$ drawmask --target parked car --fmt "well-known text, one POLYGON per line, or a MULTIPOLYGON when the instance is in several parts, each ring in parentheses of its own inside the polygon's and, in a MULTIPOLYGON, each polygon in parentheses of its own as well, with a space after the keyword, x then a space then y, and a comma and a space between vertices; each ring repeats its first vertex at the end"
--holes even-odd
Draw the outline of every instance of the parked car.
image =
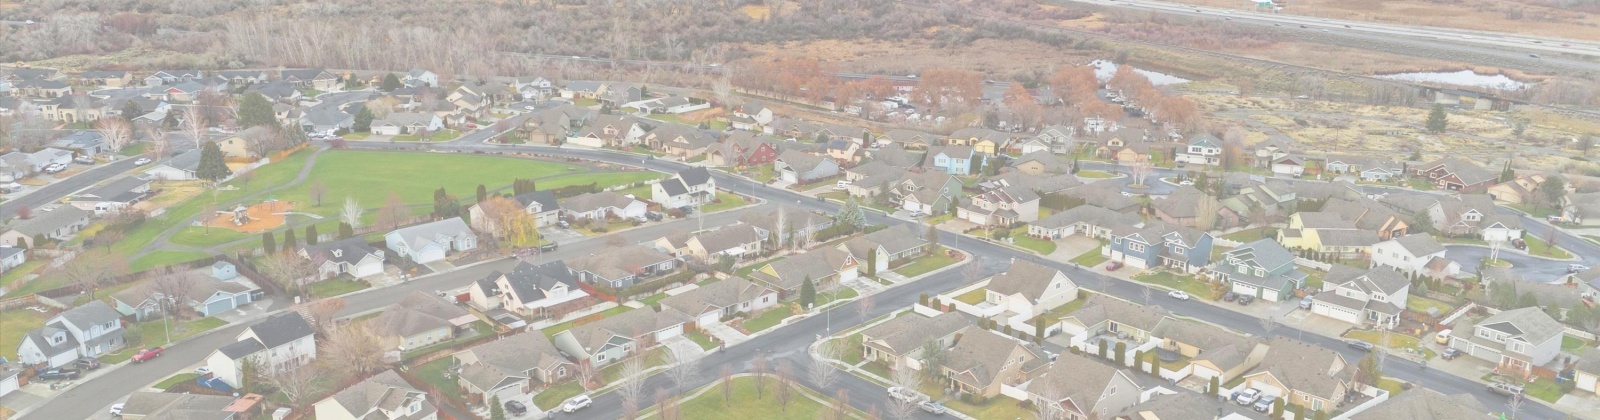
POLYGON ((209 367, 205 366, 200 367, 195 369, 194 373, 197 375, 202 377, 210 375, 212 371, 209 367))
POLYGON ((146 165, 150 163, 151 163, 151 159, 142 157, 135 160, 135 165, 140 166, 146 165))
POLYGON ((73 159, 74 162, 81 164, 87 165, 91 165, 95 163, 95 159, 91 157, 87 156, 80 156, 73 159))
POLYGON ((842 190, 846 190, 851 185, 851 181, 839 180, 834 184, 833 190, 837 191, 842 190))
POLYGON ((1182 186, 1190 186, 1194 185, 1194 181, 1192 180, 1187 179, 1180 181, 1178 184, 1182 186))
POLYGON ((154 347, 152 348, 144 349, 137 352, 131 359, 136 363, 140 363, 157 357, 165 350, 161 347, 154 347))
POLYGON ((1522 386, 1504 382, 1497 382, 1490 382, 1487 387, 1488 391, 1492 393, 1508 396, 1517 396, 1523 394, 1523 388, 1522 386))
POLYGON ((1124 263, 1119 261, 1113 261, 1106 265, 1105 268, 1108 271, 1114 271, 1118 270, 1124 266, 1124 263))
POLYGON ((1276 399, 1276 396, 1266 395, 1255 403, 1252 408, 1256 411, 1262 413, 1266 413, 1271 410, 1276 399))
POLYGON ((1253 404, 1260 398, 1261 394, 1259 390, 1252 388, 1244 391, 1236 396, 1233 400, 1238 404, 1247 406, 1253 404))
POLYGON ((947 411, 945 407, 938 403, 932 401, 929 401, 918 404, 919 408, 924 411, 936 415, 944 415, 947 411))
POLYGON ((1453 331, 1452 329, 1446 329, 1436 334, 1435 339, 1435 343, 1442 345, 1448 345, 1450 341, 1450 337, 1453 331))
POLYGON ((521 416, 527 414, 527 407, 519 401, 506 401, 503 405, 507 413, 513 416, 521 416))
POLYGON ((589 407, 593 401, 588 395, 579 395, 568 400, 561 406, 561 410, 566 413, 571 413, 583 408, 589 407))
POLYGON ((1356 340, 1347 340, 1346 342, 1348 347, 1359 350, 1364 351, 1372 351, 1374 347, 1372 343, 1356 340))
POLYGON ((1299 307, 1303 309, 1311 309, 1313 305, 1314 299, 1312 296, 1304 296, 1299 303, 1299 307))
POLYGON ((1591 267, 1585 265, 1579 264, 1569 264, 1568 269, 1568 273, 1576 273, 1586 271, 1590 269, 1591 267))
POLYGON ((97 359, 86 357, 78 359, 73 362, 73 366, 78 369, 85 370, 92 370, 100 368, 101 364, 97 359))
POLYGON ((1461 353, 1458 349, 1452 348, 1448 348, 1443 351, 1442 356, 1443 360, 1452 360, 1460 355, 1461 353))
POLYGON ((1246 306, 1252 303, 1256 298, 1250 295, 1240 295, 1235 302, 1242 306, 1246 306))
POLYGON ((557 243, 553 242, 539 246, 539 252, 547 252, 556 251, 559 247, 557 243))
POLYGON ((45 380, 63 380, 76 379, 80 376, 80 371, 74 369, 58 368, 52 368, 41 372, 36 376, 38 379, 45 380))
POLYGON ((1234 292, 1227 292, 1222 296, 1223 301, 1232 302, 1236 300, 1240 295, 1234 292))
POLYGON ((651 211, 646 213, 646 218, 650 220, 657 221, 661 221, 666 217, 663 213, 651 211))
POLYGON ((923 394, 917 391, 902 387, 895 386, 888 388, 889 395, 897 400, 911 402, 923 402, 928 401, 931 399, 923 394))
POLYGON ((44 172, 48 174, 53 174, 62 172, 66 169, 65 165, 57 163, 48 165, 44 168, 44 172))
POLYGON ((111 405, 109 412, 112 416, 120 417, 125 405, 124 403, 119 403, 111 405))
POLYGON ((1512 245, 1519 250, 1526 250, 1527 248, 1526 242, 1523 239, 1517 238, 1511 241, 1512 245))
POLYGON ((1168 296, 1176 299, 1186 301, 1190 299, 1190 296, 1184 291, 1175 291, 1168 292, 1168 296))

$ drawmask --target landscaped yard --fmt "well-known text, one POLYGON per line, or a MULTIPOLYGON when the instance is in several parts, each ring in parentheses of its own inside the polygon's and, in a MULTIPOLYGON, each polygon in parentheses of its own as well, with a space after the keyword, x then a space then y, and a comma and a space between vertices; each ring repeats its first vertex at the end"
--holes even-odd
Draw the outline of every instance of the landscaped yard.
POLYGON ((1383 377, 1377 385, 1379 388, 1389 392, 1391 398, 1397 396, 1404 390, 1402 386, 1403 383, 1397 380, 1383 377))
MULTIPOLYGON (((643 355, 633 356, 635 357, 644 357, 644 369, 647 370, 653 367, 666 365, 670 356, 669 351, 664 345, 650 350, 643 355)), ((624 359, 608 365, 601 369, 601 374, 602 380, 606 383, 612 383, 622 378, 626 360, 624 359)))
POLYGON ((1057 246, 1055 242, 1050 240, 1031 237, 1027 234, 1028 228, 1025 226, 1011 230, 1010 236, 1013 240, 1015 245, 1031 250, 1042 255, 1048 255, 1054 252, 1057 246))
POLYGON ((742 324, 744 328, 748 333, 759 332, 777 325, 784 319, 794 314, 792 311, 792 305, 784 304, 780 304, 754 317, 750 318, 742 324))
POLYGON ((1193 298, 1210 299, 1213 294, 1209 285, 1196 279, 1192 276, 1188 275, 1181 276, 1167 271, 1158 271, 1137 276, 1133 279, 1138 281, 1187 292, 1193 298))
POLYGON ((960 302, 972 305, 976 305, 983 302, 986 298, 986 289, 982 288, 977 288, 956 297, 954 299, 960 302))
POLYGON ((1081 170, 1076 174, 1078 177, 1096 179, 1112 178, 1116 176, 1115 174, 1097 170, 1081 170))
MULTIPOLYGON (((731 394, 726 404, 723 399, 720 380, 706 386, 710 389, 695 398, 682 402, 679 408, 679 418, 701 420, 811 420, 824 417, 833 408, 801 395, 792 394, 791 400, 786 407, 781 407, 774 392, 776 380, 768 374, 765 390, 761 397, 757 398, 756 377, 740 377, 732 379, 731 394)), ((791 392, 817 395, 805 387, 797 387, 791 392)), ((830 401, 826 395, 818 395, 821 400, 830 401)), ((660 419, 659 413, 646 419, 660 419)), ((852 409, 851 414, 861 414, 852 409)))
POLYGON ((1029 419, 1034 418, 1033 413, 1022 406, 1022 402, 1012 398, 1003 396, 998 396, 989 400, 986 404, 980 405, 968 404, 956 398, 950 398, 940 402, 947 407, 978 419, 1029 419))
POLYGON ((722 201, 709 204, 703 205, 700 211, 706 213, 715 212, 740 207, 748 204, 748 201, 741 195, 723 192, 720 192, 715 196, 722 201))
POLYGON ((17 280, 37 270, 45 264, 46 260, 30 260, 20 265, 13 268, 0 275, 0 286, 8 286, 17 280))
POLYGON ((1407 302, 1407 309, 1414 312, 1425 314, 1429 313, 1428 309, 1432 309, 1436 310, 1436 314, 1441 316, 1450 312, 1453 308, 1448 304, 1435 300, 1413 295, 1408 297, 1407 302))
POLYGON ((1588 346, 1589 343, 1581 339, 1567 335, 1563 335, 1561 347, 1562 351, 1576 354, 1581 353, 1583 348, 1588 346))
POLYGON ((47 315, 25 308, 4 311, 4 316, 0 316, 0 354, 10 360, 17 360, 17 350, 27 332, 33 329, 42 327, 47 319, 47 315))
POLYGON ((1533 235, 1525 235, 1525 239, 1527 246, 1527 251, 1532 255, 1560 259, 1565 259, 1572 258, 1571 254, 1565 250, 1558 247, 1552 247, 1542 239, 1533 235))
POLYGON ((366 282, 350 279, 338 278, 315 282, 306 287, 306 293, 311 296, 325 298, 339 296, 344 294, 366 289, 370 287, 366 282))
POLYGON ((453 339, 418 348, 413 349, 402 352, 402 359, 406 360, 455 346, 482 336, 494 333, 494 328, 488 323, 482 320, 478 320, 469 325, 471 331, 464 331, 460 333, 453 339))
POLYGON ((704 350, 710 350, 716 348, 718 344, 714 339, 705 333, 699 330, 694 330, 683 333, 685 336, 700 346, 704 350))
POLYGON ((1532 382, 1529 382, 1523 385, 1525 394, 1547 402, 1554 403, 1558 401, 1564 394, 1558 384, 1551 380, 1540 378, 1532 382))
MULTIPOLYGON (((471 196, 479 183, 491 188, 504 187, 517 178, 538 178, 578 172, 580 168, 557 163, 498 157, 457 154, 429 154, 339 150, 326 152, 319 156, 307 180, 325 180, 327 191, 322 206, 312 208, 309 194, 313 181, 308 181, 274 195, 280 200, 301 203, 295 210, 328 216, 337 214, 345 197, 354 197, 364 208, 382 207, 392 191, 408 204, 431 204, 434 191, 442 187, 448 192, 464 199, 471 196), (420 173, 418 168, 441 168, 420 173)), ((541 181, 540 189, 551 189, 541 181)))
POLYGON ((752 178, 762 183, 767 183, 777 176, 770 164, 757 166, 755 167, 757 174, 752 178))
POLYGON ((917 258, 910 262, 893 270, 895 272, 906 277, 910 278, 922 275, 947 266, 956 263, 956 259, 945 254, 936 252, 932 254, 917 258))
POLYGON ((412 367, 410 371, 416 375, 426 383, 442 391, 447 397, 459 401, 462 397, 459 384, 455 378, 455 374, 449 372, 449 368, 454 364, 454 357, 445 357, 421 365, 412 367))
POLYGON ((1078 256, 1070 261, 1084 267, 1095 267, 1107 261, 1109 258, 1101 254, 1101 250, 1097 247, 1086 252, 1078 256))
POLYGON ((193 373, 180 373, 167 378, 153 386, 159 389, 166 390, 182 382, 193 380, 199 377, 198 375, 193 373))
POLYGON ((1220 238, 1243 243, 1248 243, 1257 240, 1267 238, 1271 238, 1276 236, 1277 229, 1272 227, 1257 227, 1243 230, 1224 235, 1220 238))
POLYGON ((550 410, 572 397, 583 393, 585 389, 575 380, 550 387, 534 396, 533 401, 541 410, 550 410))

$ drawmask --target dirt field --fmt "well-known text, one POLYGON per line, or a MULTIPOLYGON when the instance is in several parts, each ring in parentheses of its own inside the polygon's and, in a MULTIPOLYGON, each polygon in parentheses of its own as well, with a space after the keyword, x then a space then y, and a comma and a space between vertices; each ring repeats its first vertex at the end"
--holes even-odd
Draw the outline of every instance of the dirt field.
POLYGON ((1017 72, 1050 74, 1057 66, 1082 65, 1096 58, 1108 58, 1109 53, 1055 47, 1031 41, 983 39, 966 45, 947 47, 936 47, 930 42, 918 40, 895 42, 868 40, 843 41, 827 40, 804 43, 766 44, 741 44, 740 47, 759 56, 776 57, 812 57, 837 64, 843 70, 865 73, 914 74, 930 68, 950 68, 979 71, 992 75, 997 79, 1008 78, 1017 72))
POLYGON ((206 222, 207 226, 234 230, 246 233, 257 233, 267 231, 285 224, 286 218, 282 213, 286 212, 294 207, 294 202, 272 201, 253 205, 247 208, 247 213, 251 220, 243 225, 237 225, 233 222, 231 213, 220 213, 206 222))
MULTIPOLYGON (((1463 0, 1452 2, 1421 0, 1294 0, 1283 13, 1340 19, 1517 33, 1552 37, 1600 40, 1600 30, 1596 15, 1548 7, 1530 5, 1526 2, 1513 0, 1463 0), (1518 11, 1523 15, 1520 19, 1510 19, 1518 11)), ((1170 0, 1174 2, 1249 10, 1254 10, 1253 3, 1240 0, 1170 0)))

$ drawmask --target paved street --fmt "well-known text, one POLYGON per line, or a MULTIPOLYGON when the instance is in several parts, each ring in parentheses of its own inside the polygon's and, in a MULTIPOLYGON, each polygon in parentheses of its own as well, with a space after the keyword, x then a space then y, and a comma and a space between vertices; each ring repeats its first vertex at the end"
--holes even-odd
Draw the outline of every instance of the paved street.
POLYGON ((36 189, 20 197, 8 200, 0 204, 0 217, 13 217, 20 206, 26 206, 35 209, 47 204, 55 202, 72 193, 117 176, 135 168, 134 162, 135 158, 122 158, 116 161, 95 166, 84 172, 36 189))

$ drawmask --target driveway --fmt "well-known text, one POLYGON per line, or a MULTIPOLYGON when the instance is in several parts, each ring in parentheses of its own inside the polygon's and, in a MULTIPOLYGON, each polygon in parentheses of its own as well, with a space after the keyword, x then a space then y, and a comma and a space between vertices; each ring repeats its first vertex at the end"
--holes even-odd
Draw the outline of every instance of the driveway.
POLYGON ((725 343, 725 346, 733 346, 743 342, 749 340, 749 336, 723 323, 719 322, 705 327, 705 331, 709 334, 725 343))
POLYGON ((701 346, 685 336, 680 335, 663 341, 662 344, 669 348, 676 360, 693 360, 701 358, 706 352, 701 346))

